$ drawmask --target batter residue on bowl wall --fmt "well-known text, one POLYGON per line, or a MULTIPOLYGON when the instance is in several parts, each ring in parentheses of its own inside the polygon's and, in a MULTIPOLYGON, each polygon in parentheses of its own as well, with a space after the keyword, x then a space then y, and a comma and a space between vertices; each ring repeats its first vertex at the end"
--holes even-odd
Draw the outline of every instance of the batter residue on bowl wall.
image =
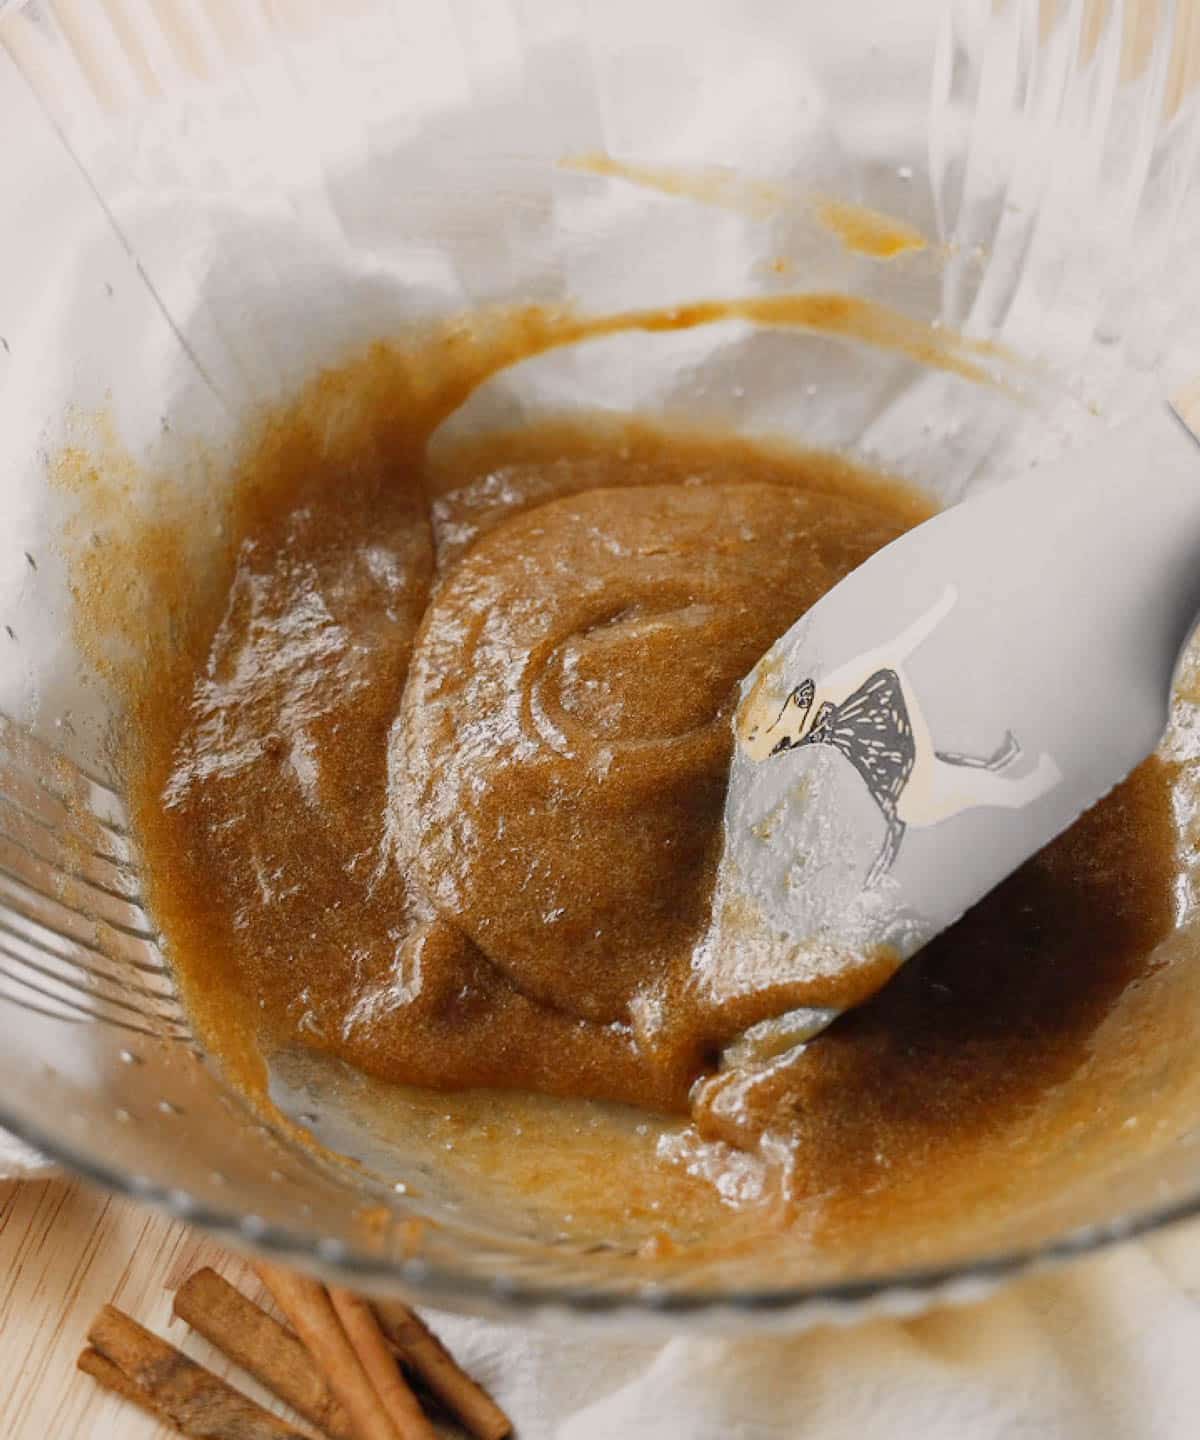
POLYGON ((849 251, 876 260, 885 261, 927 249, 928 242, 922 232, 905 220, 870 207, 834 197, 804 194, 794 184, 748 179, 733 171, 718 167, 696 168, 645 164, 616 158, 600 150, 566 157, 560 162, 563 169, 622 181, 668 196, 743 213, 763 220, 790 209, 811 210, 818 224, 835 237, 849 251))

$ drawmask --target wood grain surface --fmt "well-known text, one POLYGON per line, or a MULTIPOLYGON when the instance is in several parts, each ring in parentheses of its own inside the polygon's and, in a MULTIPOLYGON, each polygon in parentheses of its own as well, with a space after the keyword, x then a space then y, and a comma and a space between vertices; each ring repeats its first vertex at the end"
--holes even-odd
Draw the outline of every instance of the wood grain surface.
MULTIPOLYGON (((231 1369, 213 1348, 171 1317, 172 1290, 189 1272, 207 1263, 259 1301, 263 1289, 245 1264, 212 1241, 176 1221, 90 1189, 74 1180, 0 1182, 0 1435, 6 1440, 41 1440, 87 1436, 94 1440, 154 1440, 178 1434, 111 1396, 74 1368, 88 1325, 103 1303, 112 1302, 219 1374, 230 1375, 231 1369)), ((278 1412, 279 1405, 239 1371, 233 1383, 278 1412)))
MULTIPOLYGON (((276 1413, 285 1413, 271 1395, 170 1314, 174 1288, 193 1270, 209 1264, 258 1303, 277 1314, 260 1282, 241 1259, 179 1222, 69 1180, 0 1181, 0 1438, 6 1440, 164 1440, 178 1433, 108 1394, 74 1367, 89 1324, 103 1303, 112 1303, 276 1413)), ((447 1427, 445 1436, 462 1434, 447 1427)))

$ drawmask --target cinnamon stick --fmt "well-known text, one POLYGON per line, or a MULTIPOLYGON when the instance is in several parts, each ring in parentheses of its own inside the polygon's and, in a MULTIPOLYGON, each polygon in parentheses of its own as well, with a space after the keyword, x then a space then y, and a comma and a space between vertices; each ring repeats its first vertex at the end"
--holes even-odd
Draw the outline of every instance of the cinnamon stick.
POLYGON ((173 1308, 177 1316, 333 1440, 357 1440, 348 1415, 331 1393, 302 1341, 207 1266, 192 1275, 176 1291, 173 1308))
POLYGON ((105 1306, 92 1324, 87 1337, 96 1350, 150 1397, 154 1407, 193 1440, 310 1440, 306 1433, 280 1420, 112 1306, 105 1306))
POLYGON ((388 1414, 381 1408, 378 1397, 355 1351, 345 1333, 323 1286, 316 1281, 265 1261, 259 1261, 255 1263, 256 1271, 323 1373, 331 1391, 345 1409, 359 1440, 403 1440, 388 1414))
POLYGON ((414 1312, 398 1301, 377 1301, 374 1308, 384 1335, 410 1369, 418 1374, 442 1403, 457 1416, 477 1440, 502 1440, 512 1432, 512 1423, 505 1413, 477 1383, 464 1372, 438 1339, 414 1312))
POLYGON ((121 1369, 98 1350, 88 1347, 77 1357, 77 1368, 92 1377, 103 1387, 123 1399, 137 1406, 158 1420, 173 1423, 155 1402, 150 1393, 130 1379, 121 1369))
POLYGON ((396 1357, 385 1340, 374 1312, 365 1300, 342 1287, 329 1287, 329 1297, 346 1335, 355 1351, 383 1406, 403 1440, 437 1440, 436 1433, 402 1375, 396 1357))

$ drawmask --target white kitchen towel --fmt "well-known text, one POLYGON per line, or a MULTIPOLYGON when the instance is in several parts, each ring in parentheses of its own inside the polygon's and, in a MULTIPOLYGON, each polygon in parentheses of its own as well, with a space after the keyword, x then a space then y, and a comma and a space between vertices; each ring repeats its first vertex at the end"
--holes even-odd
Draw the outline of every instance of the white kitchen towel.
POLYGON ((0 1179, 13 1178, 46 1177, 55 1168, 47 1159, 4 1131, 0 1130, 0 1179))
POLYGON ((854 1328, 821 1328, 798 1336, 728 1340, 678 1338, 654 1345, 607 1338, 548 1335, 458 1317, 436 1316, 435 1326, 467 1367, 485 1381, 517 1422, 519 1440, 789 1440, 1036 1440, 1193 1440, 1200 1431, 1200 1223, 1009 1284, 981 1303, 937 1309, 915 1319, 871 1321, 854 1328))

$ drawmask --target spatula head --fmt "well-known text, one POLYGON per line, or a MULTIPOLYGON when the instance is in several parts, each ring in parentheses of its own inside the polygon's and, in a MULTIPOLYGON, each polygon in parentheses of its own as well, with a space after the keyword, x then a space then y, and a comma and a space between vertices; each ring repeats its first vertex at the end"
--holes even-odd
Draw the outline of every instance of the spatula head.
POLYGON ((812 1026, 861 999, 894 969, 1074 820, 1154 749, 1165 727, 1172 671, 1200 604, 1200 456, 1187 432, 1165 411, 1142 425, 1110 434, 1101 452, 1077 455, 1054 473, 1035 473, 938 515, 888 546, 839 584, 774 645, 742 687, 712 930, 697 955, 697 982, 718 1006, 767 986, 813 1007, 812 1026))

